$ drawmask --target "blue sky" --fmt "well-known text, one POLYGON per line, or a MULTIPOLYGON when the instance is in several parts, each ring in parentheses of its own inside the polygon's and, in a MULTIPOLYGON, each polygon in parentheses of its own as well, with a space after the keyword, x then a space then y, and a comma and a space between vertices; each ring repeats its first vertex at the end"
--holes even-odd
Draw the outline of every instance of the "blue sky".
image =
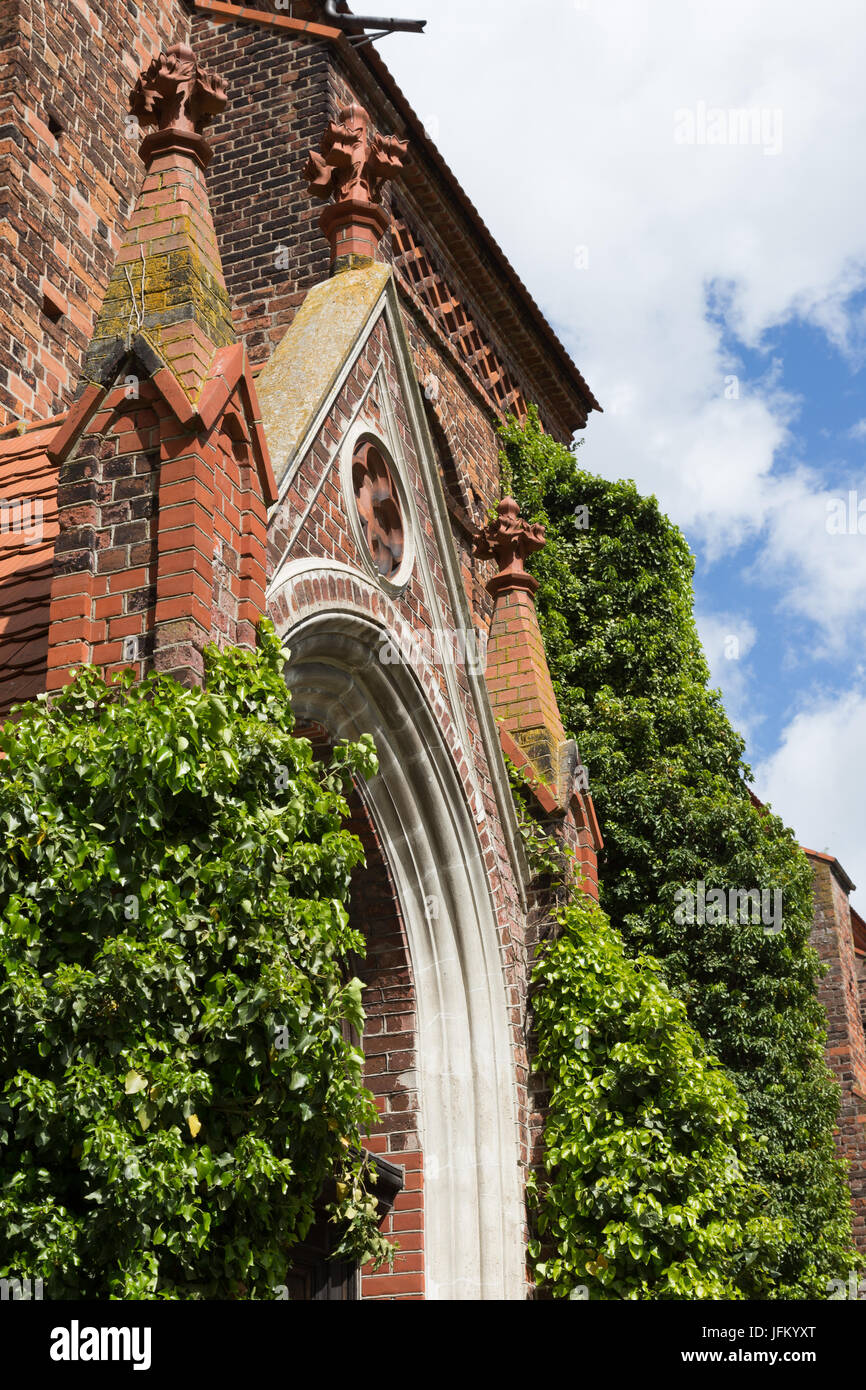
POLYGON ((745 738, 757 793, 783 815, 805 845, 834 853, 862 889, 854 903, 866 905, 866 536, 828 533, 828 505, 854 488, 866 500, 866 159, 866 17, 861 0, 826 0, 819 13, 805 0, 735 0, 697 5, 691 0, 436 0, 392 0, 395 14, 429 19, 426 36, 392 36, 379 43, 380 52, 490 227, 568 347, 606 411, 591 418, 580 454, 582 466, 611 477, 632 477, 683 528, 697 557, 695 609, 711 669, 745 738))
MULTIPOLYGON (((701 616, 729 610, 744 616, 750 631, 737 659, 714 650, 714 677, 719 685, 732 689, 731 713, 748 735, 748 759, 755 765, 771 757, 778 746, 780 732, 795 715, 805 699, 841 694, 851 684, 852 668, 848 647, 826 651, 816 639, 813 620, 788 611, 785 576, 766 577, 756 565, 753 542, 730 550, 714 562, 708 562, 699 538, 692 538, 697 560, 695 580, 696 609, 701 616), (739 676, 724 669, 733 658, 741 662, 739 676)), ((865 498, 863 459, 866 438, 857 436, 857 425, 863 417, 862 376, 859 363, 848 359, 818 326, 796 319, 767 331, 760 348, 746 348, 718 313, 721 336, 745 393, 771 374, 775 385, 791 397, 791 439, 775 456, 775 475, 781 477, 808 462, 831 494, 845 504, 847 518, 852 488, 865 498)), ((838 545, 857 550, 866 539, 859 534, 838 537, 838 545)), ((816 506, 817 522, 822 519, 820 497, 816 506)), ((829 513, 823 500, 825 528, 829 513)), ((713 317, 712 296, 708 313, 713 317)))

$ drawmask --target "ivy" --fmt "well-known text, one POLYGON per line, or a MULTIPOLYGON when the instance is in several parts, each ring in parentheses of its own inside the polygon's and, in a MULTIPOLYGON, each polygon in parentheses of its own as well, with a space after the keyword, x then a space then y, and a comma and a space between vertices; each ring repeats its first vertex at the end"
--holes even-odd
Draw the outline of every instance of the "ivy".
POLYGON ((532 879, 562 879, 567 866, 562 847, 554 835, 544 832, 534 814, 529 810, 527 804, 528 794, 526 778, 507 755, 503 754, 511 788, 518 830, 526 857, 528 868, 532 879))
POLYGON ((262 623, 258 653, 208 651, 206 689, 188 689, 157 675, 136 684, 129 672, 106 684, 94 668, 82 668, 61 695, 25 706, 0 736, 0 1276, 43 1278, 48 1298, 270 1299, 284 1283, 291 1250, 323 1210, 336 1227, 340 1257, 384 1261, 392 1252, 378 1231, 373 1180, 359 1146, 377 1116, 362 1082, 363 1055, 349 1039, 349 1027, 362 1032, 361 983, 347 976, 345 961, 365 947, 347 912, 350 875, 363 858, 360 842, 344 828, 350 779, 374 774, 377 758, 370 738, 336 748, 329 768, 315 762, 309 741, 296 738, 283 669, 287 657, 269 623, 262 623))
POLYGON ((689 1022, 735 1084, 745 1103, 755 1144, 750 1163, 771 1217, 785 1233, 771 1292, 777 1298, 825 1298, 829 1281, 856 1267, 851 1248, 851 1212, 844 1165, 836 1156, 833 1134, 840 1092, 825 1063, 826 1021, 816 990, 821 968, 809 941, 812 919, 811 870, 793 834, 777 816, 752 804, 743 740, 730 725, 718 691, 714 691, 693 619, 693 557, 680 531, 631 482, 611 482, 579 469, 573 453, 544 434, 534 409, 523 428, 513 419, 503 430, 503 471, 527 519, 547 525, 548 545, 528 563, 539 584, 536 604, 564 726, 577 738, 606 842, 599 868, 601 899, 613 930, 629 957, 658 962, 662 978, 686 1009, 689 1022), (782 919, 772 932, 728 913, 691 921, 676 909, 681 893, 701 883, 709 890, 766 890, 781 893, 782 919))
POLYGON ((747 1127, 745 1106, 735 1087, 687 1021, 685 1007, 665 986, 656 963, 645 957, 629 959, 605 914, 591 900, 576 892, 559 914, 556 934, 543 946, 533 976, 533 1010, 537 1042, 535 1063, 550 1091, 542 1172, 530 1177, 530 1198, 536 1210, 536 1236, 529 1247, 537 1279, 552 1297, 602 1299, 734 1299, 764 1297, 778 1271, 778 1255, 786 1237, 785 1223, 767 1218, 765 1198, 750 1176, 749 1165, 755 1146, 747 1127))

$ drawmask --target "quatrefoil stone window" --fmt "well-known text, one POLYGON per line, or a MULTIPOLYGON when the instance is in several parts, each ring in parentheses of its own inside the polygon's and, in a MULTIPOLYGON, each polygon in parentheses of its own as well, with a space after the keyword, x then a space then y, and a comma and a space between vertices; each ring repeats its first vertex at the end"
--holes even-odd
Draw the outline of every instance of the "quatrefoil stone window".
POLYGON ((400 568, 404 556, 405 538, 400 494, 390 468, 383 454, 373 441, 363 440, 356 446, 352 463, 352 479, 357 509, 365 541, 378 574, 385 579, 393 579, 400 568))

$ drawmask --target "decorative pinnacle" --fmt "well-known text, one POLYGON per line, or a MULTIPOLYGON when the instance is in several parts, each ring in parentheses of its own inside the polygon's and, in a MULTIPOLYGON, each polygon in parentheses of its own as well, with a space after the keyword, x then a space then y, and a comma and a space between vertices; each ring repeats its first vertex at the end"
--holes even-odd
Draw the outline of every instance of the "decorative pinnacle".
POLYGON ((513 497, 507 496, 500 501, 497 518, 476 538, 475 551, 479 559, 497 561, 500 571, 489 581, 488 589, 493 595, 513 589, 525 589, 533 594, 539 583, 525 571, 524 562, 531 554, 543 548, 546 542, 544 525, 529 524, 520 515, 519 507, 513 497))
POLYGON ((380 204, 383 185, 402 170, 409 142, 381 135, 373 130, 368 112, 359 104, 353 104, 341 110, 339 123, 331 122, 327 128, 321 147, 321 154, 312 150, 304 174, 313 195, 323 202, 333 198, 337 204, 346 203, 380 204))
POLYGON ((155 126, 158 130, 143 142, 141 153, 146 163, 157 150, 166 146, 172 136, 180 136, 182 142, 197 151, 203 163, 209 159, 210 149, 201 137, 203 131, 225 107, 227 100, 225 84, 219 76, 199 66, 193 51, 188 45, 179 43, 160 53, 140 75, 130 95, 130 112, 137 117, 141 127, 155 126))

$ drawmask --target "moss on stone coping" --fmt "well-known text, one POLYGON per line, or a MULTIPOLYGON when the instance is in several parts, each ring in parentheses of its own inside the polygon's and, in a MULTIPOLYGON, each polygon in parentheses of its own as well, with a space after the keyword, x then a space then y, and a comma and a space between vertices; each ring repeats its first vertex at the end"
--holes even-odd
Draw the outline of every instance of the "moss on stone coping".
POLYGON ((278 486, 285 476, 311 424, 357 344, 391 276, 390 267, 374 262, 365 267, 346 271, 311 289, 276 351, 257 378, 257 390, 262 412, 262 419, 278 486))
MULTIPOLYGON (((101 380, 105 357, 113 352, 117 340, 129 336, 131 331, 144 331, 159 351, 165 351, 161 331, 179 323, 195 323, 212 344, 214 351, 236 341, 229 299, 224 285, 193 246, 145 256, 143 278, 141 264, 133 262, 115 266, 83 365, 82 379, 101 380)), ((198 393, 187 389, 186 393, 192 401, 198 393)))

